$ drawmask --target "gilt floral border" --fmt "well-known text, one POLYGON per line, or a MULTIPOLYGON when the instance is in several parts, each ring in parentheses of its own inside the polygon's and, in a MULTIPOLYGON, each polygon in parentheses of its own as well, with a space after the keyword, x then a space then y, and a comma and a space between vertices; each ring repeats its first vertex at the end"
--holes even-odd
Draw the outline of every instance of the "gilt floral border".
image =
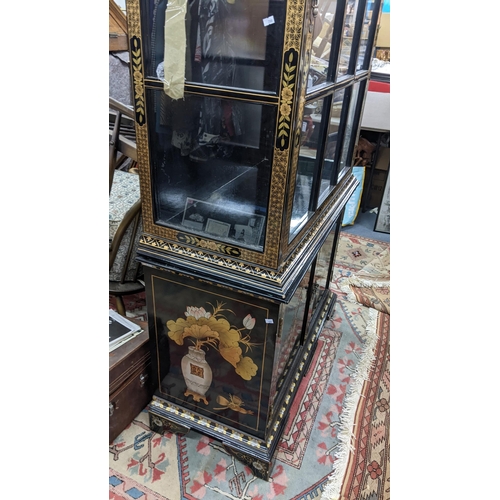
POLYGON ((276 141, 276 147, 282 151, 289 148, 292 123, 294 97, 295 95, 298 60, 298 51, 291 49, 285 53, 284 60, 284 70, 282 78, 282 86, 280 98, 278 123, 276 141))

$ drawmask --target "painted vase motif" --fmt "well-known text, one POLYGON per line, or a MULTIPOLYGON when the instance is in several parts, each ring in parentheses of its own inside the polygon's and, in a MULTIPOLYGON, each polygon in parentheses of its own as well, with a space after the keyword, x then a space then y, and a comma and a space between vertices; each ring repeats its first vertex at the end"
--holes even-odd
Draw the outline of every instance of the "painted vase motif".
POLYGON ((186 396, 192 396, 195 402, 199 402, 202 400, 208 406, 208 402, 205 396, 212 382, 212 371, 205 358, 205 351, 201 349, 196 349, 195 346, 188 346, 188 353, 181 359, 181 368, 187 388, 184 394, 186 396))
MULTIPOLYGON (((252 347, 259 345, 252 342, 250 333, 256 324, 256 319, 248 313, 242 320, 243 326, 239 328, 231 324, 226 318, 224 312, 233 312, 224 308, 224 302, 217 302, 216 306, 211 305, 213 309, 212 313, 205 310, 204 307, 188 306, 183 317, 167 321, 168 337, 181 347, 187 338, 194 344, 188 347, 188 353, 181 359, 181 369, 187 388, 183 395, 192 396, 195 402, 203 401, 208 406, 206 395, 212 381, 212 371, 205 359, 205 349, 213 348, 221 355, 223 359, 234 367, 235 373, 243 379, 249 381, 257 374, 258 367, 250 355, 252 347)), ((237 395, 229 395, 229 399, 219 395, 219 404, 224 405, 218 410, 222 410, 227 407, 243 413, 252 413, 251 410, 242 409, 243 402, 237 395)))

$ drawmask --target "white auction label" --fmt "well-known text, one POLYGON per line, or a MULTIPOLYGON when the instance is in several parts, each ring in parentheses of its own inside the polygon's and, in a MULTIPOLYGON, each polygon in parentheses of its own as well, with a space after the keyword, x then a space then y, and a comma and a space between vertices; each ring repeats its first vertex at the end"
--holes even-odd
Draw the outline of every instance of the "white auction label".
POLYGON ((266 27, 270 25, 275 23, 274 16, 269 16, 271 17, 264 18, 263 21, 264 26, 266 27))

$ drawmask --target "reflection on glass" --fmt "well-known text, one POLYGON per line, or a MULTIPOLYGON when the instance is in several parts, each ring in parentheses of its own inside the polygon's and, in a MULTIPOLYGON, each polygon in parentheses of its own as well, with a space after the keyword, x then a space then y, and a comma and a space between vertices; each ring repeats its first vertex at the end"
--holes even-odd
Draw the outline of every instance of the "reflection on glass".
POLYGON ((297 171, 290 229, 290 242, 300 229, 314 213, 311 206, 312 184, 317 153, 321 145, 319 134, 319 130, 321 122, 324 100, 322 99, 305 104, 297 171))
POLYGON ((178 77, 185 77, 186 81, 219 86, 276 91, 278 86, 283 23, 279 21, 284 17, 285 2, 276 2, 272 3, 268 0, 254 0, 247 2, 236 0, 156 0, 152 16, 150 40, 151 48, 151 61, 147 63, 147 71, 149 75, 168 83, 178 77))
POLYGON ((279 318, 283 318, 282 336, 275 343, 275 355, 270 397, 273 405, 278 390, 287 374, 288 363, 298 355, 302 338, 306 338, 311 329, 315 325, 311 323, 312 319, 317 320, 318 316, 314 316, 324 304, 327 298, 332 277, 332 262, 333 246, 335 239, 335 232, 333 229, 328 236, 317 255, 314 263, 310 266, 290 302, 282 307, 279 318), (314 282, 311 284, 311 276, 314 282))
POLYGON ((348 70, 352 43, 355 26, 355 23, 358 6, 358 0, 347 0, 346 11, 344 21, 342 43, 339 56, 338 77, 347 74, 348 70))
POLYGON ((308 89, 325 82, 328 70, 334 21, 337 2, 336 0, 319 0, 318 5, 318 13, 315 19, 314 26, 312 53, 311 61, 308 76, 308 89))
POLYGON ((333 250, 335 231, 331 231, 321 248, 316 258, 316 264, 310 304, 308 315, 308 323, 318 307, 318 306, 325 297, 325 292, 329 291, 330 282, 332 278, 331 273, 330 263, 333 250))
POLYGON ((365 63, 365 57, 369 34, 372 21, 373 9, 374 3, 371 1, 367 1, 367 2, 363 19, 363 25, 361 33, 360 44, 356 67, 356 70, 368 69, 368 65, 365 63))
POLYGON ((349 107, 347 120, 345 129, 345 133, 342 148, 342 152, 339 169, 339 180, 344 175, 347 170, 346 167, 350 167, 352 158, 348 158, 352 134, 353 134, 353 127, 355 114, 358 98, 360 84, 357 82, 352 86, 352 90, 349 107))
POLYGON ((275 124, 274 107, 216 98, 186 96, 186 100, 172 100, 161 90, 148 90, 150 103, 154 103, 148 111, 154 118, 155 127, 151 127, 149 140, 151 153, 152 184, 155 188, 155 222, 161 225, 259 251, 263 250, 269 193, 270 173, 273 144, 271 139, 275 124))
MULTIPOLYGON (((315 262, 311 268, 314 269, 313 274, 312 283, 309 284, 310 271, 308 274, 308 279, 307 283, 310 287, 304 327, 304 331, 306 336, 315 325, 311 322, 317 320, 318 316, 314 316, 321 310, 327 298, 332 278, 332 265, 333 244, 335 240, 335 231, 331 231, 326 239, 317 255, 315 262)), ((303 315, 302 310, 299 314, 303 315)))
POLYGON ((344 99, 345 90, 341 89, 334 93, 330 113, 330 117, 325 149, 325 153, 322 170, 320 188, 318 202, 318 207, 333 189, 336 184, 336 173, 335 154, 337 149, 338 137, 338 133, 341 115, 344 99))
POLYGON ((289 303, 282 306, 280 313, 283 323, 281 330, 283 334, 277 340, 275 347, 275 359, 273 365, 274 368, 271 383, 271 393, 270 397, 271 405, 274 403, 274 399, 283 380, 286 375, 287 361, 295 359, 294 351, 298 351, 304 322, 305 308, 311 273, 311 268, 310 266, 289 303))

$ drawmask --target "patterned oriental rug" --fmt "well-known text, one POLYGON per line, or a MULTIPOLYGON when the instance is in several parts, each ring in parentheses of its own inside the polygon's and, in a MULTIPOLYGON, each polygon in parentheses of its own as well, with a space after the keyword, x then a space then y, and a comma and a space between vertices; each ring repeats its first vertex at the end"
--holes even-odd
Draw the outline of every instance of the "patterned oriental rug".
MULTIPOLYGON (((340 287, 342 280, 363 268, 389 246, 385 243, 341 233, 334 278, 331 288, 339 295, 333 317, 327 322, 320 336, 311 367, 302 381, 279 446, 271 480, 267 482, 255 477, 248 468, 226 453, 218 442, 193 430, 184 436, 167 433, 160 435, 149 430, 147 408, 143 410, 109 447, 109 500, 182 500, 203 499, 260 500, 278 498, 289 500, 320 498, 327 500, 389 500, 389 462, 389 315, 347 300, 340 287)), ((145 320, 143 294, 130 299, 126 306, 131 315, 145 320)), ((110 309, 115 307, 110 297, 110 309)))
MULTIPOLYGON (((355 412, 351 415, 352 421, 344 426, 345 431, 344 442, 350 445, 337 455, 337 459, 344 462, 343 466, 335 469, 325 487, 321 498, 332 500, 389 500, 390 496, 390 334, 390 315, 381 312, 378 317, 377 334, 378 338, 374 350, 374 361, 356 401, 355 412)), ((344 409, 350 404, 345 400, 344 409)))

